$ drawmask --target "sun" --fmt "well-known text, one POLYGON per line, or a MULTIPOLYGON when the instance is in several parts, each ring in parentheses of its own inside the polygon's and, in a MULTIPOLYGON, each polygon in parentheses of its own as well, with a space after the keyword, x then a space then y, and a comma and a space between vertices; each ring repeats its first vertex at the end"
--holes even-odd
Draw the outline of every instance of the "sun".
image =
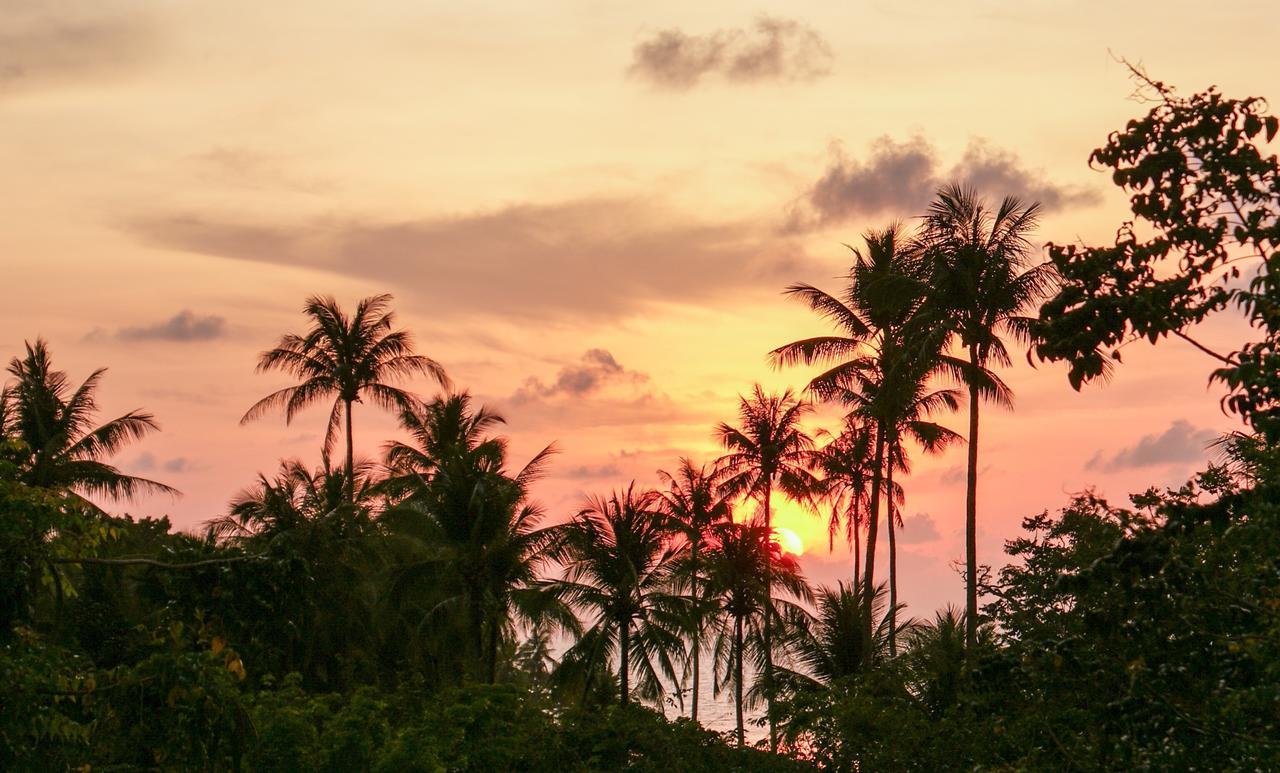
POLYGON ((802 554, 804 550, 803 542, 797 533, 788 528, 773 526, 774 540, 784 552, 798 556, 802 554))

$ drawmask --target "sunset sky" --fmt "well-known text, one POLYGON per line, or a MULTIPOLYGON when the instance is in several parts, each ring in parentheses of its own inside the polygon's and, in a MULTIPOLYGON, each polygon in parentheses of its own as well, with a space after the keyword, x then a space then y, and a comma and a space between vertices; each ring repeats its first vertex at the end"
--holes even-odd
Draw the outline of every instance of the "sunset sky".
MULTIPOLYGON (((970 181, 991 197, 1013 192, 1045 203, 1041 240, 1107 242, 1126 213, 1125 200, 1086 160, 1109 132, 1144 111, 1114 54, 1145 63, 1153 75, 1190 92, 1215 83, 1230 95, 1280 95, 1280 51, 1246 36, 1276 26, 1272 2, 1233 2, 1230 19, 1197 3, 1016 2, 465 2, 43 2, 0 0, 1 353, 7 358, 40 335, 75 380, 104 365, 103 418, 142 406, 156 415, 164 430, 120 455, 121 468, 179 487, 181 499, 150 498, 121 508, 195 528, 283 455, 318 463, 324 412, 239 426, 244 409, 288 378, 253 373, 257 353, 305 324, 299 311, 307 294, 333 294, 346 305, 375 292, 393 292, 401 322, 458 383, 507 416, 517 463, 553 440, 562 450, 537 496, 560 519, 584 497, 676 466, 679 456, 714 457, 713 425, 735 416, 738 396, 758 380, 768 388, 803 387, 807 372, 769 368, 767 350, 827 328, 779 291, 796 280, 833 288, 861 231, 916 215, 941 181, 970 181)), ((1114 500, 1151 485, 1175 485, 1204 463, 1206 442, 1236 423, 1220 412, 1209 360, 1179 341, 1130 346, 1114 382, 1073 393, 1062 366, 1019 364, 1004 375, 1017 394, 1016 413, 987 410, 980 491, 980 561, 997 565, 1020 520, 1092 484, 1114 500)), ((902 592, 916 615, 963 597, 954 562, 963 555, 963 452, 918 461, 906 489, 902 592)), ((784 503, 779 520, 805 543, 808 574, 832 582, 848 570, 847 550, 827 554, 824 524, 784 503)), ((395 423, 372 407, 356 409, 357 449, 375 456, 395 423)), ((1243 327, 1223 320, 1201 334, 1229 350, 1243 327)), ((941 421, 962 430, 963 413, 941 421)))

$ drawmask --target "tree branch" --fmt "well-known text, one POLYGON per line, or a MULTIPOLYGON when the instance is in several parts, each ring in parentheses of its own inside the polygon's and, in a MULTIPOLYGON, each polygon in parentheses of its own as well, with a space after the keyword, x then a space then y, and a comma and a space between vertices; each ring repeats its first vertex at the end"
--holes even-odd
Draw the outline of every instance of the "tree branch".
POLYGON ((1239 365, 1239 362, 1229 357, 1218 353, 1208 348, 1192 338, 1180 330, 1172 330, 1174 334, 1186 341, 1204 353, 1228 365, 1239 365))

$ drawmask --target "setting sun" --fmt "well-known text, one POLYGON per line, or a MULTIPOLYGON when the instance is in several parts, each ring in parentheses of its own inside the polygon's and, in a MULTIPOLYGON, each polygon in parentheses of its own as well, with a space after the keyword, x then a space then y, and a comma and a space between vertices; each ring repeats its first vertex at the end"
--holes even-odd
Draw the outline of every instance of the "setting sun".
POLYGON ((804 545, 798 534, 788 528, 782 527, 774 527, 774 540, 781 548, 784 552, 798 556, 803 554, 804 550, 804 545))

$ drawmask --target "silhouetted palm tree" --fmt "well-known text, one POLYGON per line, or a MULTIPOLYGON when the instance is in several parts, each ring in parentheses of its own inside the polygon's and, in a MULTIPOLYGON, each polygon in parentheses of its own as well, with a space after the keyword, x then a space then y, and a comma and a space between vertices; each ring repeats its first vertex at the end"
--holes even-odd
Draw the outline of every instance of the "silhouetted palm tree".
MULTIPOLYGON (((863 593, 856 580, 851 584, 839 583, 836 588, 822 587, 815 592, 816 612, 805 625, 792 626, 787 646, 792 658, 800 668, 787 670, 784 677, 794 690, 820 686, 862 673, 891 657, 889 646, 891 612, 885 585, 881 584, 870 595, 873 605, 868 614, 863 608, 867 594, 863 593), (871 642, 865 642, 862 622, 868 616, 874 621, 871 642)), ((906 629, 911 630, 914 624, 907 624, 906 629)))
POLYGON ((73 389, 66 373, 53 369, 47 344, 39 338, 34 344, 26 343, 26 357, 12 359, 7 370, 16 380, 6 389, 4 398, 7 432, 23 444, 19 476, 29 486, 66 489, 82 496, 101 496, 114 499, 131 498, 144 493, 178 494, 175 489, 155 481, 125 474, 105 461, 129 443, 140 439, 159 428, 150 412, 132 411, 94 428, 92 419, 97 410, 95 394, 106 368, 96 370, 78 387, 73 389))
POLYGON ((834 436, 822 429, 819 434, 830 438, 817 452, 818 468, 822 473, 821 490, 831 508, 828 524, 829 550, 833 549, 836 536, 843 527, 846 541, 852 546, 854 555, 853 577, 859 577, 861 563, 861 531, 866 527, 866 513, 869 505, 875 437, 875 431, 871 423, 854 411, 844 417, 841 431, 834 436))
MULTIPOLYGON (((766 395, 758 383, 750 398, 740 398, 739 427, 721 423, 715 431, 727 453, 716 462, 722 476, 719 489, 728 497, 744 496, 757 500, 761 509, 761 520, 768 534, 772 535, 771 500, 775 488, 794 500, 811 506, 815 494, 820 493, 820 483, 811 471, 817 461, 814 442, 801 425, 801 420, 813 410, 811 404, 796 398, 789 389, 783 393, 766 395)), ((764 691, 769 704, 771 749, 776 749, 772 704, 772 660, 771 619, 766 615, 764 634, 764 691)))
POLYGON ((355 465, 355 502, 348 501, 348 481, 345 471, 333 468, 325 457, 321 466, 313 471, 298 459, 283 459, 274 479, 261 474, 253 485, 240 491, 230 503, 228 515, 209 521, 210 530, 214 537, 243 539, 254 536, 272 536, 295 529, 330 515, 353 504, 357 513, 363 513, 366 520, 379 501, 374 463, 359 459, 355 465))
MULTIPOLYGON (((938 716, 955 703, 963 680, 968 650, 966 643, 968 629, 964 612, 948 605, 946 609, 936 612, 933 621, 916 624, 905 636, 907 646, 902 658, 906 678, 913 694, 932 716, 938 716)), ((994 646, 995 636, 990 625, 979 626, 976 646, 980 649, 994 646)))
POLYGON ((744 661, 750 654, 758 671, 772 666, 774 653, 773 631, 786 618, 794 618, 802 614, 797 604, 777 597, 786 594, 797 600, 807 601, 812 597, 795 557, 783 553, 772 537, 771 531, 762 524, 725 523, 717 527, 715 543, 707 556, 706 566, 708 598, 718 601, 718 632, 714 651, 717 664, 715 690, 718 695, 727 684, 733 686, 737 742, 740 747, 745 743, 744 708, 751 697, 763 694, 767 701, 773 697, 773 685, 757 683, 757 688, 749 694, 745 691, 744 661))
POLYGON ((681 623, 687 616, 683 599, 669 591, 677 555, 672 522, 660 509, 659 495, 651 491, 636 491, 633 483, 624 492, 615 492, 607 498, 591 498, 566 527, 559 557, 564 565, 564 578, 553 585, 559 597, 589 617, 587 629, 564 657, 564 662, 580 664, 588 671, 583 696, 591 689, 591 676, 603 662, 617 654, 621 704, 630 703, 632 673, 639 675, 638 691, 644 699, 655 700, 664 693, 663 680, 676 681, 674 655, 679 651, 681 623))
POLYGON ((732 510, 729 501, 719 493, 715 480, 715 474, 704 466, 697 467, 687 458, 683 458, 675 475, 659 470, 660 479, 669 487, 662 495, 665 509, 688 548, 687 565, 682 573, 689 583, 691 620, 689 661, 692 673, 691 720, 698 722, 700 678, 701 639, 704 631, 707 613, 702 592, 702 576, 701 555, 710 532, 716 525, 731 520, 732 510))
POLYGON ((260 356, 257 371, 281 370, 301 380, 299 384, 281 389, 256 402, 241 419, 242 424, 283 407, 287 424, 300 411, 318 401, 334 398, 324 441, 324 451, 327 456, 334 445, 339 425, 345 420, 346 454, 349 500, 354 493, 354 451, 352 431, 352 406, 366 397, 387 410, 401 411, 412 407, 417 400, 408 392, 387 384, 385 380, 419 374, 429 376, 446 388, 449 382, 442 367, 432 359, 414 353, 409 332, 392 330, 394 315, 389 309, 391 295, 383 294, 363 299, 349 318, 332 297, 312 296, 303 308, 313 325, 304 335, 286 334, 275 347, 260 356))
POLYGON ((414 540, 419 547, 412 558, 397 570, 391 594, 400 599, 416 587, 430 596, 422 622, 430 622, 434 616, 460 611, 472 657, 490 683, 496 682, 499 643, 512 636, 517 622, 531 627, 547 621, 568 629, 577 627, 569 612, 541 587, 538 574, 552 558, 561 527, 544 527, 545 511, 529 499, 529 486, 541 475, 554 448, 546 447, 513 476, 506 471, 507 439, 488 433, 504 419, 483 407, 472 409, 470 396, 466 392, 440 397, 418 410, 405 410, 400 419, 417 445, 389 442, 385 455, 390 475, 383 487, 399 500, 379 521, 389 533, 414 540))
POLYGON ((1031 265, 1034 248, 1028 237, 1037 225, 1040 207, 1038 203, 1026 204, 1014 197, 1005 197, 997 209, 990 209, 972 188, 950 185, 941 189, 927 210, 921 242, 930 272, 930 304, 935 323, 946 328, 967 352, 968 361, 952 368, 969 388, 969 421, 966 500, 966 634, 971 650, 978 631, 976 529, 979 414, 980 397, 1011 406, 1011 391, 988 370, 989 364, 1008 365, 1010 360, 1002 335, 1029 345, 1033 319, 1023 314, 1047 293, 1055 278, 1050 264, 1031 265))

